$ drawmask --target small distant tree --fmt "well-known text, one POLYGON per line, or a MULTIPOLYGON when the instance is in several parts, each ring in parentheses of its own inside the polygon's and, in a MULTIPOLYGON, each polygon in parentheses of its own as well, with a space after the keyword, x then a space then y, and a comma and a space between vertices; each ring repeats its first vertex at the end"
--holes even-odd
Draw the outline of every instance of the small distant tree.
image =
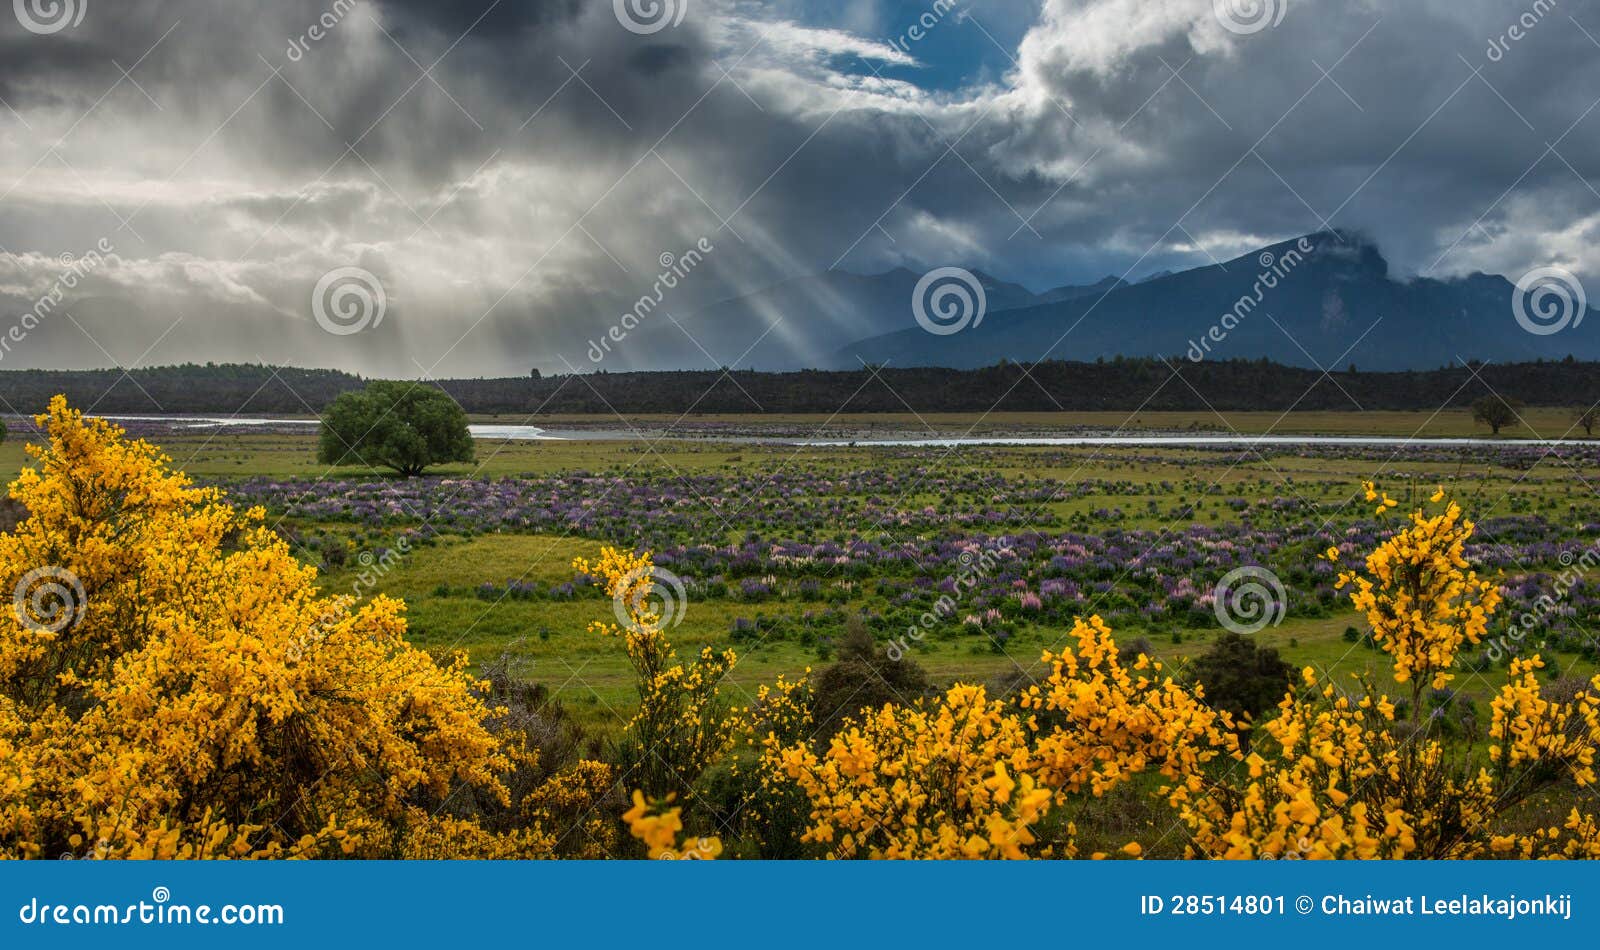
POLYGON ((1517 424, 1520 420, 1517 410, 1524 405, 1517 399, 1508 400, 1497 395, 1489 395, 1476 400, 1472 405, 1473 420, 1490 426, 1492 434, 1499 434, 1502 427, 1517 424))
MULTIPOLYGON (((1574 410, 1573 417, 1576 425, 1583 429, 1587 437, 1593 437, 1595 425, 1600 424, 1600 407, 1592 407, 1586 408, 1579 408, 1574 410)), ((3 437, 3 430, 0 430, 0 437, 3 437)))
POLYGON ((449 395, 432 385, 395 381, 373 381, 360 391, 340 394, 323 414, 317 459, 322 463, 335 466, 360 465, 391 468, 405 477, 419 475, 430 465, 452 462, 471 462, 475 455, 465 413, 449 395))

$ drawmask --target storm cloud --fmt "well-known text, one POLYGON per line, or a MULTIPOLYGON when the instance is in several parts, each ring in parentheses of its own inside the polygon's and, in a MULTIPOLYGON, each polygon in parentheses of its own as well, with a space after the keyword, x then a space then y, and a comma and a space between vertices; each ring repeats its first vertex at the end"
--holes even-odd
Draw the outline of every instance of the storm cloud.
MULTIPOLYGON (((226 0, 29 0, 0 17, 0 313, 13 321, 48 296, 61 304, 0 357, 0 367, 151 365, 189 359, 280 362, 398 375, 498 375, 587 367, 586 346, 651 296, 651 319, 683 318, 715 301, 830 268, 863 273, 960 263, 1036 289, 1208 263, 1327 226, 1363 232, 1380 244, 1396 273, 1438 277, 1558 265, 1600 281, 1600 3, 1466 0, 1044 0, 1040 2, 742 2, 738 0, 285 0, 268 4, 226 0), (312 300, 320 281, 340 268, 369 272, 383 291, 383 316, 356 332, 328 332, 312 300), (62 288, 62 271, 101 245, 112 250, 62 288), (687 270, 684 254, 711 247, 687 270)), ((696 367, 731 362, 764 333, 782 340, 786 327, 752 325, 746 339, 695 340, 696 367)))

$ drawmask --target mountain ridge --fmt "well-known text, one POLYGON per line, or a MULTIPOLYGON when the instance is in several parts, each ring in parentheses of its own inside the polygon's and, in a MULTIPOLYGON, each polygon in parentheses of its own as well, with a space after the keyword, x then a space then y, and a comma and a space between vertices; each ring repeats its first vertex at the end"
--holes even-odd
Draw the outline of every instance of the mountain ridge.
POLYGON ((899 330, 845 344, 827 363, 835 369, 863 362, 972 369, 1004 360, 1027 362, 1040 359, 1091 360, 1116 356, 1266 359, 1286 365, 1322 369, 1355 364, 1371 370, 1404 371, 1480 359, 1600 359, 1600 321, 1584 322, 1592 308, 1573 314, 1563 332, 1540 334, 1523 328, 1514 309, 1515 285, 1503 276, 1475 273, 1464 277, 1395 279, 1377 245, 1348 232, 1328 231, 1279 242, 1223 262, 1110 287, 1098 295, 1063 299, 997 311, 992 306, 982 321, 941 337, 910 323, 899 330))

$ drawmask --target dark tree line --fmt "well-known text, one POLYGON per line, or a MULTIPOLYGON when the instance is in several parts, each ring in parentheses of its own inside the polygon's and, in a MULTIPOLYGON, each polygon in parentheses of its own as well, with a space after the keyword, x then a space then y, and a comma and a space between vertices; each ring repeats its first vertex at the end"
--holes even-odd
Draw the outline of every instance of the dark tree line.
MULTIPOLYGON (((1027 366, 1009 362, 970 372, 937 368, 897 368, 769 373, 752 371, 666 371, 444 380, 437 384, 471 413, 552 414, 577 413, 694 413, 905 412, 908 405, 919 412, 1053 411, 1357 410, 1432 410, 1444 406, 1466 408, 1489 395, 1527 406, 1588 406, 1600 400, 1600 364, 1570 361, 1445 367, 1429 371, 1370 373, 1347 368, 1330 373, 1257 361, 1212 361, 1117 359, 1090 363, 1054 361, 1027 366)), ((58 391, 100 413, 234 413, 312 414, 322 412, 339 394, 360 389, 366 381, 348 373, 249 365, 190 365, 131 370, 0 372, 0 406, 35 413, 58 391)))
POLYGON ((95 413, 110 414, 168 413, 314 415, 326 408, 340 393, 361 388, 364 383, 359 377, 339 371, 268 366, 256 364, 188 364, 129 370, 29 370, 0 372, 0 409, 25 413, 40 413, 53 395, 63 393, 75 407, 94 407, 95 413))

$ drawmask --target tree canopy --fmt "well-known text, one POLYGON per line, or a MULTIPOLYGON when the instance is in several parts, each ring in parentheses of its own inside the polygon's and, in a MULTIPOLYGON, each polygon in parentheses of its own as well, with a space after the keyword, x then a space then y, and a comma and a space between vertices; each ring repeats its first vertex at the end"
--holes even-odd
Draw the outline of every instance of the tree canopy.
POLYGON ((1516 424, 1520 418, 1517 410, 1524 404, 1519 400, 1503 398, 1495 393, 1476 400, 1472 405, 1473 420, 1489 425, 1493 434, 1498 434, 1502 427, 1516 424))
POLYGON ((405 477, 419 475, 430 465, 452 462, 472 462, 475 450, 464 411, 449 395, 432 385, 414 382, 372 381, 362 391, 340 394, 323 414, 317 460, 330 466, 357 465, 391 468, 405 477))

